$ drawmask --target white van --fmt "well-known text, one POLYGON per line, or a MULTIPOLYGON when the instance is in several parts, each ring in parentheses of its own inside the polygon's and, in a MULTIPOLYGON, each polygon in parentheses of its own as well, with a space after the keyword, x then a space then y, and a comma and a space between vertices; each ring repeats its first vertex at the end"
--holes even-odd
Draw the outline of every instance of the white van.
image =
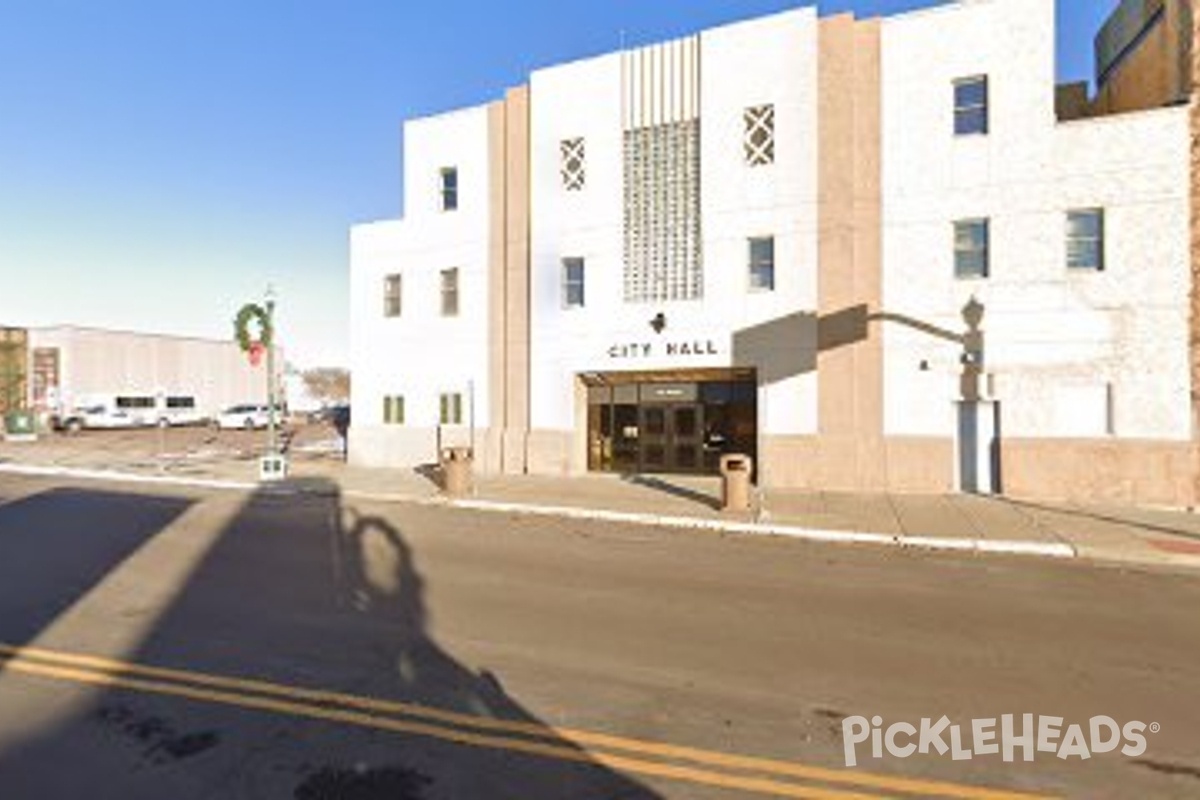
POLYGON ((201 424, 208 420, 208 416, 198 409, 195 397, 190 395, 167 395, 162 397, 156 409, 157 415, 157 424, 163 427, 201 424))
POLYGON ((95 394, 82 397, 80 402, 70 411, 59 414, 54 421, 56 428, 72 432, 84 429, 101 429, 200 424, 208 417, 198 410, 195 396, 180 394, 147 394, 125 393, 121 394, 95 394))
POLYGON ((136 415, 127 407, 119 407, 114 403, 93 398, 56 417, 53 424, 56 428, 70 432, 77 432, 83 429, 99 429, 130 428, 145 424, 140 415, 136 415))

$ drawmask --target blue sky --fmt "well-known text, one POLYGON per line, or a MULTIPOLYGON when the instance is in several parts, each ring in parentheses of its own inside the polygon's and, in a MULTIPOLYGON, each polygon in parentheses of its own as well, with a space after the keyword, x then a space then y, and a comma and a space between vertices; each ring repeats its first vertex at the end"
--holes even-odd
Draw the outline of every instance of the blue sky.
MULTIPOLYGON (((281 336, 300 365, 344 364, 347 356, 348 226, 401 213, 400 123, 406 118, 486 102, 539 67, 614 50, 621 43, 642 44, 808 3, 773 0, 513 0, 494 2, 383 0, 105 0, 0 0, 0 326, 67 323, 227 338, 236 309, 272 284, 278 294, 281 336)), ((1091 35, 1117 0, 1059 0, 1060 77, 1087 77, 1091 68, 1091 35)), ((937 4, 928 0, 826 0, 821 13, 887 14, 937 4)))

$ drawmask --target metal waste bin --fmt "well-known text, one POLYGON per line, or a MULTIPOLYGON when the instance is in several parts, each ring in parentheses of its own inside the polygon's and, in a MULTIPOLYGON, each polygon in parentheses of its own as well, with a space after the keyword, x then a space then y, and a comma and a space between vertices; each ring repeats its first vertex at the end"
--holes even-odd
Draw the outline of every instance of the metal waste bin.
POLYGON ((749 455, 732 453, 720 456, 719 469, 722 480, 722 510, 731 511, 745 511, 750 509, 750 490, 753 465, 753 460, 749 455))
POLYGON ((471 487, 472 453, 470 447, 447 447, 442 449, 441 462, 443 482, 443 490, 447 495, 458 496, 467 494, 471 487))
POLYGON ((4 416, 3 423, 3 431, 6 439, 16 441, 33 439, 36 435, 36 423, 34 415, 28 411, 11 411, 4 416))

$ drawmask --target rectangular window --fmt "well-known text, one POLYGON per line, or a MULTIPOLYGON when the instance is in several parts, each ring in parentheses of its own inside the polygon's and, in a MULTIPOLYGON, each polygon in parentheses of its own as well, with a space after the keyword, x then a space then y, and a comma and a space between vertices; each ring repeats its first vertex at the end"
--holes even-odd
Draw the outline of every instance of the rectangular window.
POLYGON ((1104 267, 1104 218, 1102 209, 1071 210, 1067 215, 1066 231, 1067 243, 1067 267, 1071 269, 1101 271, 1104 267))
POLYGON ((440 271, 441 299, 441 315, 449 317, 457 316, 459 312, 459 283, 458 278, 459 272, 457 267, 440 271))
POLYGON ((565 308, 583 307, 585 302, 585 263, 583 258, 572 257, 562 259, 563 304, 565 308))
POLYGON ((441 210, 446 211, 452 211, 458 209, 458 172, 456 167, 447 167, 440 170, 440 180, 441 210))
POLYGON ((757 237, 749 239, 749 286, 752 291, 771 291, 775 288, 774 275, 775 250, 773 237, 757 237))
POLYGON ((986 218, 954 222, 954 231, 955 278, 986 278, 989 272, 989 222, 986 218))
POLYGON ((462 395, 459 393, 444 393, 440 395, 440 411, 439 415, 440 423, 444 425, 457 425, 462 423, 462 395))
POLYGON ((385 275, 384 282, 384 317, 399 317, 401 313, 401 277, 399 274, 385 275))
POLYGON ((397 425, 404 424, 405 418, 405 412, 404 397, 401 395, 392 395, 383 397, 383 422, 386 424, 392 424, 397 425))
POLYGON ((954 81, 954 132, 958 136, 988 133, 988 80, 986 76, 977 76, 954 81))

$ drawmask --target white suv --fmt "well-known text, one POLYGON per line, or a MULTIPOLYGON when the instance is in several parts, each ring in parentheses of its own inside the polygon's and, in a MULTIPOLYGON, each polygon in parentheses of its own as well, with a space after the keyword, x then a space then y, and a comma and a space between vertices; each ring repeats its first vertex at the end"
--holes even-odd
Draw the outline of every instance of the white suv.
MULTIPOLYGON (((269 408, 267 404, 242 404, 228 408, 216 416, 216 426, 221 429, 245 429, 249 430, 268 427, 269 421, 269 408)), ((283 409, 276 407, 275 416, 277 425, 281 425, 284 418, 283 409)))

